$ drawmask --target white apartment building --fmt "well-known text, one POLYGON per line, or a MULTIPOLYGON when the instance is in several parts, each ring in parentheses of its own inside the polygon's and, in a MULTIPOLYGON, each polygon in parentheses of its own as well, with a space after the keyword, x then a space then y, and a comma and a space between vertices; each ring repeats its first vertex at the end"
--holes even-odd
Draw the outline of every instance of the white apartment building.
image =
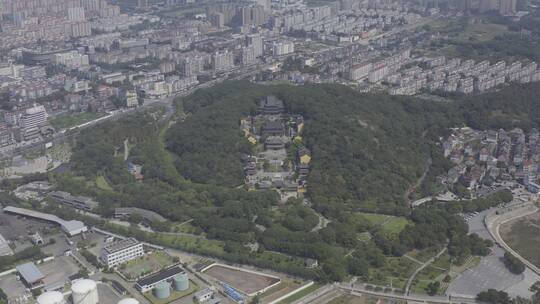
POLYGON ((233 53, 228 51, 229 50, 226 50, 222 51, 216 51, 212 57, 212 64, 215 71, 222 71, 231 69, 234 65, 234 57, 233 53))
POLYGON ((351 66, 349 72, 349 79, 355 81, 363 80, 364 79, 368 77, 369 73, 372 69, 372 63, 362 63, 351 66))
POLYGON ((103 263, 109 267, 113 267, 131 260, 144 255, 143 245, 134 238, 129 238, 106 245, 101 251, 100 259, 103 263))
POLYGON ((85 21, 85 11, 84 7, 70 7, 72 8, 68 8, 68 19, 71 21, 85 21))
POLYGON ((290 41, 284 41, 282 42, 275 42, 272 46, 273 55, 276 56, 282 56, 294 53, 294 42, 290 41))
POLYGON ((88 55, 83 55, 76 51, 70 51, 68 52, 55 54, 54 62, 57 64, 60 64, 72 69, 78 69, 84 67, 88 67, 89 65, 89 59, 88 55))
POLYGON ((21 117, 19 122, 21 129, 28 129, 42 126, 46 124, 47 120, 47 114, 45 109, 43 105, 37 105, 30 108, 26 109, 25 113, 21 117))

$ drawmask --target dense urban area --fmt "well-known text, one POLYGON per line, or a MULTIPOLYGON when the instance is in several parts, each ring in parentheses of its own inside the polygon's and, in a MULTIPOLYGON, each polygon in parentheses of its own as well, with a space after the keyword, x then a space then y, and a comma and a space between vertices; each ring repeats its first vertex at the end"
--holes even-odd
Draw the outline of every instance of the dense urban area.
POLYGON ((200 304, 308 304, 435 303, 540 304, 540 293, 540 25, 540 0, 0 0, 0 304, 200 304))

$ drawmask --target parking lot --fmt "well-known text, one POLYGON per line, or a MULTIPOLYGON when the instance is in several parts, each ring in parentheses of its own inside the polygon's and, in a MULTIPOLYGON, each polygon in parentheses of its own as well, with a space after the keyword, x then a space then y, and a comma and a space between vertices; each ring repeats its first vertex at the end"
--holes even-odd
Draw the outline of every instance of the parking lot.
POLYGON ((103 283, 98 283, 97 288, 98 286, 99 302, 101 304, 115 304, 119 301, 121 297, 107 284, 103 283))
POLYGON ((68 277, 76 273, 80 270, 71 257, 61 256, 56 258, 52 261, 48 262, 38 265, 39 270, 45 275, 44 284, 45 282, 45 289, 54 287, 62 285, 69 281, 68 277))
POLYGON ((481 291, 489 289, 504 290, 512 286, 517 284, 523 280, 524 276, 512 274, 505 266, 501 259, 502 255, 504 255, 504 250, 496 247, 492 255, 482 258, 482 259, 479 265, 462 273, 451 283, 447 291, 448 294, 476 296, 481 291))
MULTIPOLYGON (((511 289, 520 284, 525 278, 524 274, 518 275, 512 274, 506 267, 503 262, 504 250, 497 245, 494 245, 493 250, 490 255, 481 259, 480 264, 460 274, 450 285, 446 294, 457 295, 462 295, 475 296, 481 291, 489 289, 504 290, 511 289)), ((485 239, 493 240, 484 224, 484 217, 493 210, 486 210, 474 215, 468 216, 464 216, 468 224, 470 233, 475 233, 485 239)))
POLYGON ((0 287, 6 294, 8 298, 9 299, 13 299, 19 296, 24 294, 26 292, 26 288, 22 282, 17 278, 16 274, 9 274, 11 275, 7 275, 0 278, 0 287))

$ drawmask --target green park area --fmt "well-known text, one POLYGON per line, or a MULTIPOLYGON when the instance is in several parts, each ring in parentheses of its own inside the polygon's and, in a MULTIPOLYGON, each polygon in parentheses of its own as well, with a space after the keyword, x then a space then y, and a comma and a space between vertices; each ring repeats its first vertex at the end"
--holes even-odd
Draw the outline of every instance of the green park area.
POLYGON ((224 248, 224 242, 217 240, 211 240, 201 237, 185 235, 164 234, 160 234, 156 236, 160 243, 170 247, 177 248, 189 251, 204 252, 216 254, 224 254, 223 246, 224 248))
POLYGON ((147 291, 149 292, 144 293, 145 298, 149 300, 152 304, 166 304, 175 301, 193 294, 194 293, 199 290, 199 288, 197 284, 191 280, 189 282, 189 287, 187 290, 181 291, 177 291, 172 288, 171 288, 170 292, 170 296, 164 299, 160 299, 156 298, 152 291, 147 291))
POLYGON ((491 40, 500 35, 508 33, 508 29, 505 25, 493 23, 483 19, 479 19, 474 22, 466 19, 436 19, 428 24, 427 26, 430 30, 439 32, 448 35, 451 40, 458 42, 483 42, 491 40))
POLYGON ((444 55, 448 57, 458 57, 463 59, 488 60, 493 63, 494 61, 503 60, 510 62, 517 60, 540 60, 540 43, 537 38, 539 18, 539 12, 535 12, 517 22, 512 22, 505 19, 490 15, 456 18, 451 19, 439 18, 425 25, 423 29, 434 34, 438 34, 440 39, 433 40, 424 50, 427 56, 435 56, 444 55), (521 33, 520 29, 526 30, 521 33))
POLYGON ((143 276, 156 272, 174 263, 174 258, 162 251, 157 251, 139 258, 135 259, 123 264, 119 267, 119 271, 128 279, 136 279, 143 276))
POLYGON ((85 123, 90 121, 104 116, 104 113, 88 112, 81 112, 79 113, 66 113, 55 116, 51 118, 50 122, 55 129, 59 130, 68 128, 85 123))
MULTIPOLYGON (((361 94, 341 86, 261 86, 233 81, 176 101, 190 115, 175 124, 161 120, 163 115, 144 112, 82 130, 72 150, 71 172, 50 175, 58 190, 94 197, 108 207, 97 210, 104 219, 81 218, 97 227, 144 241, 197 254, 286 273, 309 280, 340 281, 354 276, 372 284, 402 288, 419 263, 402 255, 408 252, 455 243, 451 252, 454 258, 474 254, 488 254, 487 245, 468 235, 454 209, 441 205, 410 209, 403 196, 424 171, 426 159, 432 152, 431 143, 422 138, 423 130, 443 130, 456 125, 470 125, 476 121, 484 122, 496 110, 516 115, 524 115, 523 124, 532 125, 539 113, 520 109, 534 109, 531 103, 540 88, 535 84, 517 88, 509 87, 488 98, 493 107, 488 110, 483 105, 484 100, 477 96, 435 107, 419 101, 412 111, 410 100, 384 95, 361 94), (249 191, 235 186, 243 183, 245 177, 240 155, 251 152, 251 146, 238 130, 238 120, 256 109, 259 101, 272 93, 282 99, 286 106, 305 117, 312 151, 323 157, 313 158, 313 176, 309 188, 310 206, 297 202, 281 205, 279 196, 273 191, 249 191), (155 233, 113 224, 106 219, 113 207, 134 206, 154 211, 167 218, 169 225, 155 233), (126 140, 133 144, 128 158, 145 166, 145 180, 139 183, 127 172, 124 159, 118 155, 126 140), (317 259, 319 268, 308 268, 303 264, 306 258, 317 259), (318 226, 320 213, 330 221, 325 227, 318 226), (358 123, 359 119, 369 121, 370 129, 358 123), (336 143, 336 135, 344 139, 336 143), (462 113, 472 113, 474 119, 462 113), (344 120, 342 113, 350 113, 344 120)), ((68 218, 78 218, 84 215, 60 207, 46 211, 68 218)), ((145 268, 133 271, 132 275, 151 270, 145 268)), ((439 136, 438 131, 429 136, 439 136)))
POLYGON ((113 190, 112 188, 107 181, 104 176, 100 175, 96 177, 96 182, 95 180, 96 187, 97 187, 102 190, 107 190, 111 191, 113 190))
POLYGON ((428 293, 429 285, 434 282, 438 282, 439 286, 437 290, 437 295, 443 295, 451 282, 454 278, 464 271, 477 265, 480 261, 480 257, 476 256, 470 256, 463 261, 459 266, 453 263, 449 255, 445 253, 427 267, 418 273, 411 287, 411 291, 418 294, 424 294, 428 293))
POLYGON ((371 228, 370 231, 373 232, 378 231, 382 232, 385 236, 392 237, 398 236, 401 231, 409 224, 412 223, 404 217, 386 215, 382 214, 368 213, 358 212, 354 215, 360 220, 367 221, 367 222, 371 228))
POLYGON ((181 233, 191 234, 196 235, 200 235, 202 234, 202 230, 198 227, 194 226, 191 222, 185 222, 174 225, 171 230, 171 231, 181 233))
POLYGON ((408 279, 412 274, 418 266, 418 264, 404 257, 387 257, 386 261, 384 266, 379 268, 369 268, 369 275, 367 282, 380 286, 383 286, 401 289, 405 288, 406 283, 408 279))

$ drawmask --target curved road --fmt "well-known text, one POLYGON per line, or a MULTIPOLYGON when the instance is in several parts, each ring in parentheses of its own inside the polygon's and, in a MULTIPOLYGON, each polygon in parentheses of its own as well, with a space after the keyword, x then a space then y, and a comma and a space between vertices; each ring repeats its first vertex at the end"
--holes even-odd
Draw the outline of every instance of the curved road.
POLYGON ((485 217, 485 223, 486 227, 490 234, 497 243, 501 245, 504 249, 512 254, 520 260, 530 269, 537 274, 540 275, 540 269, 536 266, 523 257, 517 252, 510 247, 502 238, 499 231, 501 225, 510 221, 536 213, 539 209, 532 204, 527 204, 519 209, 515 210, 499 215, 496 214, 495 211, 485 217))

